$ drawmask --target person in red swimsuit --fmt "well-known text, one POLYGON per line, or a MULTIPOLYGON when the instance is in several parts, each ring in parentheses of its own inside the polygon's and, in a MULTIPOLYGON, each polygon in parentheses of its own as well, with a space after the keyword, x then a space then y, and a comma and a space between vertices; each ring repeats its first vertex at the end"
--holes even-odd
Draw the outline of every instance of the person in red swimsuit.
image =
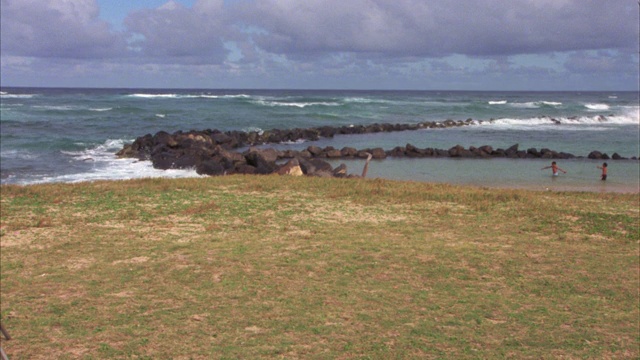
POLYGON ((553 176, 557 176, 559 175, 558 171, 561 171, 566 174, 567 172, 559 167, 557 165, 555 161, 554 160, 550 166, 543 167, 541 170, 547 169, 551 168, 553 176))
POLYGON ((597 166, 597 168, 602 170, 601 180, 604 181, 607 179, 607 169, 608 165, 605 161, 602 166, 597 166))

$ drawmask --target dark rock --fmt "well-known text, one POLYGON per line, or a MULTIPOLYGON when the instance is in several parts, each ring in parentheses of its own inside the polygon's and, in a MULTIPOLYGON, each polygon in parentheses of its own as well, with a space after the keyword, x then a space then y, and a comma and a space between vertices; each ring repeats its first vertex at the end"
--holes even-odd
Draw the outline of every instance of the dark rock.
POLYGON ((314 157, 318 156, 323 153, 323 149, 317 146, 312 145, 308 147, 307 148, 306 150, 314 157))
POLYGON ((570 153, 563 152, 559 152, 558 154, 558 158, 563 159, 570 159, 575 158, 575 155, 574 155, 570 153))
POLYGON ((456 145, 448 150, 448 155, 451 157, 459 157, 461 152, 465 150, 463 146, 459 145, 456 145))
POLYGON ((261 174, 269 174, 274 172, 277 170, 277 166, 274 161, 269 161, 263 156, 264 152, 254 151, 249 151, 245 154, 245 158, 248 164, 256 168, 256 173, 261 174))
POLYGON ((336 149, 329 150, 331 151, 326 152, 326 157, 329 158, 341 158, 343 157, 341 151, 336 149))
POLYGON ((306 158, 298 158, 299 163, 302 170, 305 175, 312 175, 320 171, 325 171, 331 173, 333 169, 330 164, 325 161, 318 158, 304 159, 306 158))
POLYGON ((435 156, 442 157, 447 157, 449 156, 449 152, 447 150, 439 149, 434 149, 434 152, 435 156))
POLYGON ((404 147, 402 147, 398 146, 394 148, 387 154, 390 156, 397 157, 410 156, 409 154, 404 147))
POLYGON ((509 157, 513 158, 518 157, 517 154, 519 146, 518 144, 515 144, 513 145, 507 149, 505 151, 506 156, 509 157))
POLYGON ((201 175, 221 175, 225 174, 226 169, 218 162, 211 160, 207 160, 199 163, 196 167, 196 172, 201 175))
POLYGON ((370 151, 369 151, 374 159, 383 159, 387 157, 386 152, 381 148, 375 148, 370 151))
POLYGON ((589 153, 588 156, 589 159, 602 159, 604 158, 602 153, 598 151, 593 151, 589 153))
POLYGON ((345 147, 340 151, 342 157, 355 157, 357 154, 357 149, 356 149, 352 147, 345 147))
POLYGON ((251 175, 256 174, 258 173, 257 168, 251 165, 247 164, 241 164, 237 166, 236 167, 234 172, 238 174, 244 174, 251 175))
POLYGON ((342 163, 332 171, 333 176, 338 177, 346 177, 347 175, 347 168, 345 164, 343 163, 342 163))

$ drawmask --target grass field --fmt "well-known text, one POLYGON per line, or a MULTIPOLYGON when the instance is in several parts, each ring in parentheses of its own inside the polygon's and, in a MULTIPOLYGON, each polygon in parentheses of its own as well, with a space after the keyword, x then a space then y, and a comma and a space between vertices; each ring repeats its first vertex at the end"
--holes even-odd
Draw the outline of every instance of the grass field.
POLYGON ((27 186, 2 186, 0 223, 1 321, 13 338, 0 344, 12 359, 437 359, 515 358, 544 359, 635 359, 640 356, 639 195, 501 190, 406 182, 258 176, 232 176, 198 179, 155 179, 27 186))

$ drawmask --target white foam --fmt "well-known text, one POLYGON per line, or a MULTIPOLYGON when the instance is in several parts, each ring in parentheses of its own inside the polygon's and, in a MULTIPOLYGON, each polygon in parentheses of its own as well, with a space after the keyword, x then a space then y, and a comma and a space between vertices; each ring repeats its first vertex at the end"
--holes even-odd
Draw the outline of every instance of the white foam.
POLYGON ((237 94, 235 95, 226 95, 220 96, 223 98, 251 98, 251 96, 246 94, 237 94))
POLYGON ((32 98, 35 96, 32 94, 12 94, 5 92, 0 92, 0 98, 32 98))
POLYGON ((149 94, 141 93, 138 93, 134 94, 127 95, 130 97, 151 98, 176 98, 179 96, 176 94, 149 94))
POLYGON ((539 108, 540 106, 538 102, 527 102, 523 103, 510 103, 510 106, 517 108, 529 108, 533 109, 535 108, 539 108))
POLYGON ((78 110, 79 108, 75 106, 65 105, 34 105, 33 108, 46 110, 65 111, 69 111, 78 110))
POLYGON ((344 102, 353 103, 358 103, 367 104, 378 103, 382 104, 397 103, 397 101, 388 100, 382 99, 376 99, 360 97, 348 97, 343 99, 344 102))
POLYGON ((176 94, 172 93, 160 94, 135 93, 127 95, 129 97, 135 97, 149 99, 192 99, 197 98, 214 99, 218 99, 249 98, 252 96, 244 94, 224 95, 197 94, 176 94))
POLYGON ((540 117, 520 119, 514 118, 504 118, 487 121, 477 122, 482 126, 494 126, 502 128, 510 128, 516 130, 523 130, 538 129, 552 127, 556 130, 559 125, 564 130, 572 129, 585 130, 606 130, 608 125, 640 125, 638 113, 638 108, 634 107, 636 111, 630 110, 628 114, 622 114, 613 116, 604 116, 600 115, 594 116, 568 117, 540 117))
POLYGON ((261 135, 264 133, 264 130, 258 127, 247 127, 242 129, 242 131, 246 133, 255 132, 261 135))
POLYGON ((507 101, 505 100, 498 100, 494 101, 489 101, 488 104, 491 105, 503 105, 507 103, 507 101))
POLYGON ((254 102, 262 106, 274 107, 293 107, 304 108, 310 106, 341 106, 341 104, 334 102, 284 102, 274 101, 258 100, 254 102))
POLYGON ((88 110, 98 112, 103 112, 112 110, 112 108, 91 108, 88 110))
POLYGON ((140 161, 136 159, 119 159, 114 154, 123 147, 125 143, 131 141, 117 140, 107 140, 106 142, 97 146, 81 151, 65 151, 60 152, 70 157, 72 161, 85 162, 89 162, 93 165, 89 171, 79 173, 45 177, 41 179, 26 182, 23 184, 49 183, 60 182, 72 183, 101 180, 120 180, 146 178, 181 178, 204 177, 203 175, 199 175, 194 169, 171 169, 167 170, 155 169, 150 161, 140 161))
POLYGON ((27 151, 20 151, 13 149, 11 150, 4 150, 0 152, 0 156, 1 158, 12 159, 25 160, 29 160, 37 158, 37 156, 27 151))
POLYGON ((606 104, 585 104, 584 106, 589 109, 592 110, 606 110, 610 109, 610 106, 606 104))
POLYGON ((533 101, 535 102, 514 103, 510 103, 511 106, 517 108, 527 108, 534 109, 539 108, 543 106, 560 106, 564 103, 560 102, 550 101, 533 101))

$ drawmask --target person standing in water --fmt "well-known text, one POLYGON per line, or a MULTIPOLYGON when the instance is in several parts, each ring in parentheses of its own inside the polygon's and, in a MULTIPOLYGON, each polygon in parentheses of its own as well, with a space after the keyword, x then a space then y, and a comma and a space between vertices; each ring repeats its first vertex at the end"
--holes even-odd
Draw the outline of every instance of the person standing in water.
POLYGON ((555 161, 554 160, 550 166, 543 167, 541 170, 547 169, 551 168, 553 176, 557 176, 559 175, 558 171, 561 171, 566 174, 567 172, 559 167, 557 165, 555 161))
POLYGON ((597 166, 597 168, 602 170, 601 179, 603 181, 605 181, 607 178, 607 169, 608 165, 605 161, 602 166, 597 166))

